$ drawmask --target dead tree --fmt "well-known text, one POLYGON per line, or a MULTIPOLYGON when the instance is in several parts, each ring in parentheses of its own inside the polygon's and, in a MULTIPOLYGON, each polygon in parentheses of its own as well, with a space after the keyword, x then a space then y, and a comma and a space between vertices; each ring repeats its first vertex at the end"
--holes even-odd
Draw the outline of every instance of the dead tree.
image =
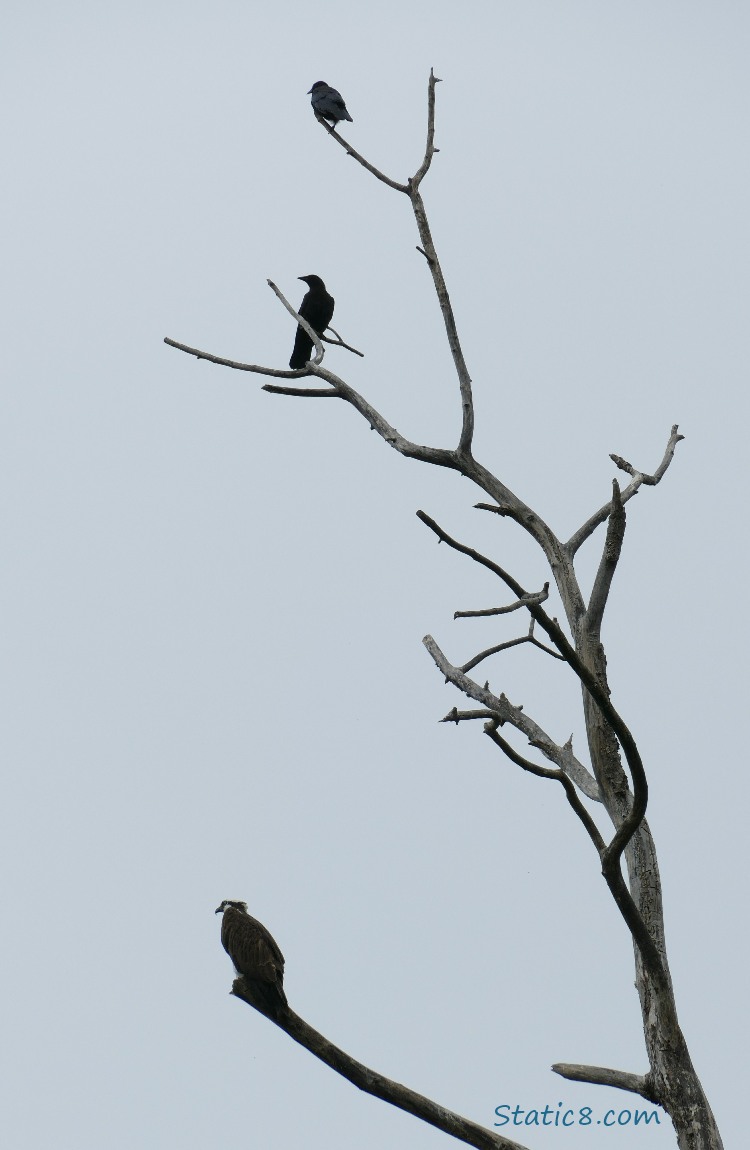
MULTIPOLYGON (((420 510, 419 519, 443 542, 497 576, 512 600, 498 607, 456 613, 456 617, 522 612, 529 618, 528 630, 514 640, 482 651, 462 666, 454 665, 429 634, 423 641, 438 670, 472 705, 452 709, 443 721, 458 724, 482 719, 484 732, 518 768, 559 784, 595 850, 605 882, 631 934, 649 1070, 642 1074, 596 1066, 559 1063, 552 1068, 564 1078, 623 1089, 659 1105, 671 1116, 680 1150, 721 1150, 722 1141, 679 1025, 666 951, 660 879, 654 843, 645 817, 648 795, 647 778, 636 741, 612 700, 600 635, 603 615, 623 543, 627 504, 642 487, 658 485, 671 463, 681 435, 672 427, 660 465, 649 475, 615 454, 610 458, 629 478, 623 489, 614 479, 611 499, 600 507, 565 541, 532 509, 472 455, 474 413, 471 382, 420 190, 435 155, 434 134, 436 77, 431 73, 428 86, 427 140, 424 156, 415 174, 402 184, 375 168, 324 121, 319 121, 332 138, 374 177, 408 198, 416 221, 422 254, 431 273, 458 380, 462 414, 460 434, 454 450, 419 445, 405 438, 361 395, 323 365, 324 342, 299 316, 272 283, 268 282, 291 315, 307 329, 314 342, 314 356, 303 370, 289 371, 230 361, 167 339, 168 344, 199 358, 236 369, 284 379, 312 376, 322 386, 265 383, 264 390, 278 395, 340 399, 350 404, 394 451, 412 459, 453 470, 474 482, 491 500, 476 507, 507 518, 529 534, 544 554, 564 608, 566 627, 546 611, 549 582, 540 590, 529 590, 493 560, 448 535, 432 518, 420 510), (532 643, 564 662, 580 682, 590 767, 574 756, 571 741, 559 746, 526 712, 469 675, 487 656, 518 643, 532 643), (600 564, 587 602, 582 592, 574 565, 583 543, 606 524, 600 564), (506 725, 517 730, 549 765, 522 757, 500 732, 506 725), (590 814, 589 803, 602 803, 615 830, 607 842, 590 814)), ((518 1144, 453 1113, 354 1061, 290 1010, 274 1022, 337 1071, 367 1091, 415 1115, 472 1146, 522 1150, 518 1144)), ((239 978, 232 993, 262 1010, 239 978)))

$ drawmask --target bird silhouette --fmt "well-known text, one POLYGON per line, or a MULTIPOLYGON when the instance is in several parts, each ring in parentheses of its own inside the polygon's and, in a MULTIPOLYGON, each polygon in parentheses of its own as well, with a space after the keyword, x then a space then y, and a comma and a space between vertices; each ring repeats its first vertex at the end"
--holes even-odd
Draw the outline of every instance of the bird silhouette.
POLYGON ((222 913, 221 940, 236 969, 259 1006, 275 1018, 289 1006, 283 988, 284 956, 268 930, 257 920, 248 914, 246 902, 225 899, 214 913, 222 913))
POLYGON ((341 94, 336 90, 323 81, 318 81, 313 85, 308 94, 311 94, 311 104, 314 111, 320 117, 329 122, 335 127, 339 121, 348 121, 353 122, 352 118, 348 112, 341 94))
MULTIPOLYGON (((331 321, 334 309, 334 299, 327 293, 324 282, 316 274, 297 277, 307 283, 309 288, 302 301, 297 313, 308 322, 318 335, 322 335, 331 321)), ((313 341, 301 325, 298 325, 293 351, 288 366, 295 371, 304 367, 311 357, 313 341)))

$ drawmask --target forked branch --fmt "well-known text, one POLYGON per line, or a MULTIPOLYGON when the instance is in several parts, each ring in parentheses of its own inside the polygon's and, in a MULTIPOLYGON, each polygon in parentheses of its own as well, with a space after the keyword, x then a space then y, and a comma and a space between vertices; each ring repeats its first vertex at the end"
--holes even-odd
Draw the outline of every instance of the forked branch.
MULTIPOLYGON (((611 702, 608 691, 583 661, 555 619, 550 618, 540 604, 528 603, 526 608, 548 635, 564 659, 573 670, 589 693, 619 741, 629 766, 633 783, 633 799, 630 812, 617 829, 605 853, 603 865, 610 873, 619 872, 619 861, 625 848, 645 816, 648 797, 647 781, 639 750, 629 729, 611 702)), ((508 572, 480 553, 450 537, 438 524, 422 511, 417 511, 418 517, 433 530, 440 540, 498 575, 519 598, 528 598, 528 593, 508 572)))
POLYGON ((468 673, 487 658, 512 648, 526 644, 531 644, 557 660, 563 660, 563 655, 537 640, 533 634, 534 619, 530 622, 529 632, 525 635, 511 639, 481 651, 460 668, 464 673, 468 673))
POLYGON ((549 582, 545 582, 542 591, 528 594, 512 603, 501 607, 476 610, 455 611, 453 616, 454 620, 461 618, 486 617, 508 614, 533 604, 538 604, 547 600, 549 596, 549 582))
MULTIPOLYGON (((672 426, 669 440, 662 461, 653 475, 638 471, 618 455, 611 454, 610 457, 620 469, 625 471, 632 476, 632 481, 622 492, 620 497, 622 504, 627 503, 640 489, 642 485, 655 485, 660 482, 672 461, 677 444, 684 439, 684 435, 678 433, 678 424, 672 426)), ((608 502, 589 518, 571 537, 564 547, 572 558, 580 547, 599 525, 605 522, 609 517, 612 505, 608 502)))
POLYGON ((432 276, 447 335, 450 350, 458 377, 462 406, 462 427, 457 452, 470 457, 474 430, 474 413, 471 380, 462 350, 446 282, 442 272, 419 188, 431 165, 434 156, 438 150, 434 147, 435 124, 435 87, 440 81, 431 69, 428 86, 427 135, 424 157, 415 174, 404 184, 392 180, 362 157, 350 144, 318 117, 328 133, 358 162, 379 180, 392 188, 409 195, 421 242, 420 251, 425 257, 432 276))
MULTIPOLYGON (((560 747, 520 706, 512 705, 504 694, 496 695, 490 690, 488 682, 482 687, 458 668, 451 664, 431 635, 426 635, 423 640, 424 645, 447 682, 455 686, 467 697, 481 704, 501 726, 507 722, 525 736, 530 744, 541 751, 543 755, 570 776, 582 792, 589 798, 600 801, 600 791, 596 781, 584 765, 574 756, 570 742, 560 747)), ((454 709, 443 721, 460 721, 465 717, 481 717, 472 712, 464 715, 454 709)))

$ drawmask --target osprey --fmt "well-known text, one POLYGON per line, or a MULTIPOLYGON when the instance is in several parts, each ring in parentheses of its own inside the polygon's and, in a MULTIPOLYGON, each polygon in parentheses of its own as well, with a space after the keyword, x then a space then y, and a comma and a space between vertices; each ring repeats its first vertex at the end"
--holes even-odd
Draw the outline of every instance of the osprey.
POLYGON ((282 952, 268 930, 257 920, 248 914, 246 902, 224 899, 214 913, 222 913, 221 940, 235 967, 261 1008, 272 1017, 277 1017, 288 1006, 283 987, 284 959, 282 952))

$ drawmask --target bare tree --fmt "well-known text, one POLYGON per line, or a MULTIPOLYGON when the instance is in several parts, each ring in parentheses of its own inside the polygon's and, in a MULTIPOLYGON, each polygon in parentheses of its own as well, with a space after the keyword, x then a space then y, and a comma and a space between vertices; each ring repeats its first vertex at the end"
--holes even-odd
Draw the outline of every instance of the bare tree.
MULTIPOLYGON (((642 487, 658 485, 671 463, 681 435, 672 427, 661 462, 651 475, 613 454, 612 461, 630 478, 623 490, 614 479, 611 499, 600 507, 565 541, 532 509, 472 455, 474 416, 471 385, 450 301, 419 189, 434 157, 435 88, 439 80, 431 73, 428 85, 427 141, 424 156, 415 174, 402 184, 375 168, 323 120, 319 121, 332 138, 374 177, 408 198, 417 224, 421 251, 431 272, 458 380, 461 405, 461 429, 455 450, 418 445, 402 436, 372 405, 341 378, 323 366, 324 341, 303 321, 272 283, 268 282, 286 308, 310 332, 315 350, 311 362, 298 372, 230 361, 167 339, 168 344, 192 355, 236 369, 284 379, 311 375, 325 386, 264 384, 264 390, 280 395, 340 399, 352 405, 389 446, 406 457, 454 470, 473 481, 492 501, 475 505, 486 512, 506 517, 531 536, 544 554, 563 606, 567 628, 546 612, 550 584, 529 591, 493 560, 448 535, 432 518, 420 510, 419 519, 444 543, 496 575, 513 599, 504 605, 456 613, 456 618, 525 612, 529 628, 517 638, 482 651, 462 666, 454 665, 429 634, 422 641, 440 672, 469 701, 466 709, 453 708, 442 721, 459 723, 482 720, 484 733, 518 768, 559 784, 595 850, 604 879, 632 937, 636 976, 649 1069, 645 1074, 588 1065, 558 1063, 552 1069, 565 1078, 624 1089, 661 1106, 672 1118, 680 1150, 721 1150, 722 1140, 680 1029, 666 951, 660 879, 654 843, 645 817, 649 787, 637 743, 611 698, 601 634, 602 620, 624 539, 627 503, 642 487), (580 683, 590 767, 574 756, 571 740, 560 746, 523 710, 469 675, 488 655, 527 642, 565 663, 580 683), (575 570, 576 555, 584 542, 606 524, 600 564, 587 602, 575 570), (500 732, 507 725, 518 731, 549 765, 522 757, 500 732), (608 840, 600 833, 588 805, 601 802, 615 830, 608 840)), ((361 1065, 289 1011, 272 1020, 297 1041, 360 1088, 407 1111, 472 1146, 523 1150, 518 1144, 477 1125, 361 1065)), ((242 979, 235 980, 232 993, 266 1013, 242 979)))

